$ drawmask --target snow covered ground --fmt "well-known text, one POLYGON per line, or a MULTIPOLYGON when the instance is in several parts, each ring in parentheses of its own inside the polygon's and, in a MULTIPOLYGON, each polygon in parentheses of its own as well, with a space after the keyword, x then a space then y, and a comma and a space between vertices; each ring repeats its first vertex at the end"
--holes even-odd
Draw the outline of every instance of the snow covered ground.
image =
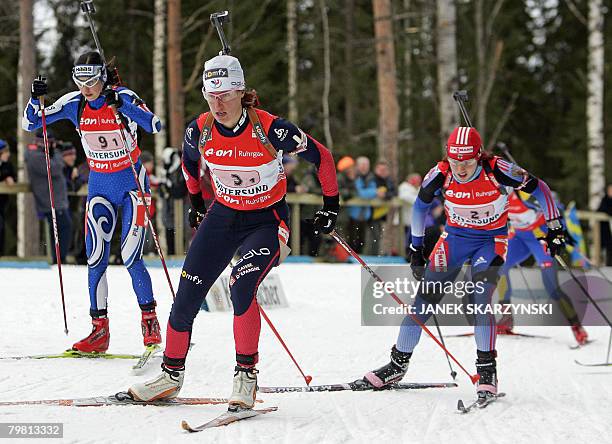
MULTIPOLYGON (((180 429, 181 418, 197 425, 225 410, 223 406, 188 406, 166 407, 120 406, 83 408, 46 406, 0 407, 0 422, 64 422, 64 442, 150 443, 185 442, 276 442, 337 443, 341 442, 480 443, 567 442, 612 443, 612 368, 580 368, 573 361, 599 362, 605 359, 609 328, 588 328, 589 335, 597 341, 581 350, 569 350, 574 341, 569 328, 521 327, 520 331, 549 335, 553 339, 498 338, 500 388, 509 395, 482 411, 461 415, 455 411, 458 398, 470 399, 475 392, 466 376, 458 374, 459 388, 396 392, 260 394, 266 405, 278 405, 278 412, 192 436, 180 429)), ((345 382, 362 376, 365 372, 385 363, 397 333, 397 327, 360 327, 360 271, 357 265, 307 265, 285 264, 274 272, 279 273, 291 307, 266 311, 306 372, 313 376, 313 384, 345 382)), ((90 331, 85 267, 63 267, 70 334, 64 336, 56 269, 0 269, 0 356, 60 352, 90 331)), ((0 401, 86 397, 115 393, 158 372, 159 359, 141 377, 131 375, 132 360, 0 360, 0 401)), ((186 380, 181 396, 227 397, 230 393, 234 356, 231 313, 199 313, 191 340, 196 344, 188 357, 186 380)), ((138 308, 126 269, 112 266, 108 271, 111 338, 110 353, 140 353, 142 347, 138 308)), ((261 385, 300 385, 304 382, 272 333, 262 319, 261 356, 259 381, 261 385)), ((406 381, 451 381, 445 356, 425 334, 414 355, 406 381)), ((165 327, 172 299, 161 268, 151 268, 160 321, 165 327)), ((447 346, 473 372, 476 349, 472 338, 447 338, 447 346)), ((180 269, 170 270, 176 286, 180 269)), ((445 332, 464 330, 445 328, 445 332)))

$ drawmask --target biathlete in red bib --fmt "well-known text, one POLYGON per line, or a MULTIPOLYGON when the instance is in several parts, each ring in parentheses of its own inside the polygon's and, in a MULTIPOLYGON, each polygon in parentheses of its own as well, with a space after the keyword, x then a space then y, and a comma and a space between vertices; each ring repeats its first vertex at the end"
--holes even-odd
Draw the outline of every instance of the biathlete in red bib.
MULTIPOLYGON (((69 120, 74 126, 80 137, 90 171, 86 212, 86 245, 90 307, 93 326, 91 334, 73 345, 73 349, 83 352, 104 352, 109 348, 110 335, 107 311, 108 288, 106 274, 110 251, 110 243, 121 213, 121 256, 132 280, 132 285, 142 312, 141 324, 144 346, 161 343, 161 334, 155 311, 156 303, 154 299, 151 280, 142 258, 146 226, 144 203, 149 197, 149 182, 146 172, 139 160, 140 150, 137 139, 137 127, 141 128, 150 133, 157 133, 161 128, 160 120, 133 91, 123 87, 117 87, 112 70, 108 69, 98 52, 93 51, 82 54, 77 60, 72 71, 72 77, 79 90, 65 94, 45 110, 47 125, 62 120, 69 120), (142 189, 148 196, 140 197, 128 154, 134 163, 142 189), (116 108, 123 122, 118 124, 111 106, 116 108), (127 151, 124 138, 129 146, 127 151)), ((47 94, 48 87, 44 78, 37 78, 32 85, 32 97, 24 111, 23 128, 29 132, 43 126, 39 98, 47 94)))
MULTIPOLYGON (((563 245, 564 237, 559 214, 547 185, 518 166, 483 152, 481 138, 476 129, 469 127, 459 127, 454 129, 447 141, 446 158, 433 167, 424 179, 414 206, 412 223, 411 266, 418 281, 424 278, 424 283, 439 282, 445 283, 454 281, 466 261, 471 262, 471 278, 474 284, 472 299, 473 306, 485 308, 482 314, 475 314, 475 336, 477 348, 476 368, 480 378, 478 388, 479 396, 488 397, 497 394, 495 315, 486 313, 497 283, 499 267, 504 264, 507 248, 508 196, 516 188, 534 196, 541 205, 548 227, 547 242, 552 254, 556 254, 563 245), (423 253, 424 224, 426 213, 436 195, 443 195, 447 221, 444 231, 429 258, 426 268, 423 253)), ((396 342, 391 351, 391 362, 366 374, 363 380, 377 388, 401 380, 407 372, 409 361, 421 335, 421 327, 408 315, 403 322, 396 342)), ((430 291, 417 293, 413 305, 414 313, 423 324, 429 319, 432 307, 445 295, 430 291)), ((425 289, 447 287, 443 285, 427 285, 425 289)))
POLYGON ((241 256, 233 266, 229 283, 234 312, 234 332, 236 363, 230 405, 251 408, 256 397, 260 314, 256 296, 259 285, 272 268, 280 264, 288 252, 289 216, 286 201, 286 179, 282 164, 282 154, 294 154, 316 165, 323 196, 323 208, 315 213, 314 224, 320 232, 329 233, 334 229, 339 208, 338 188, 333 157, 328 149, 290 122, 257 108, 257 98, 254 91, 246 90, 243 71, 237 58, 222 54, 206 61, 203 76, 203 94, 211 111, 202 114, 187 126, 183 144, 183 169, 192 203, 189 215, 191 225, 198 228, 185 259, 177 295, 168 322, 162 374, 152 380, 132 386, 128 391, 138 401, 176 397, 182 385, 193 322, 208 291, 239 249, 241 256), (203 169, 209 174, 216 198, 208 210, 204 205, 199 186, 200 175, 203 169))

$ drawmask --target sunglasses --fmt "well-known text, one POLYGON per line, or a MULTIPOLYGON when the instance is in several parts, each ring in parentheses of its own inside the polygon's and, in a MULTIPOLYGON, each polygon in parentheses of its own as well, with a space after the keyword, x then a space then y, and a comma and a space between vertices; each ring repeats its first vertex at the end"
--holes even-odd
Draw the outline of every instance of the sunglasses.
POLYGON ((205 99, 210 102, 215 100, 220 102, 225 103, 240 97, 243 91, 241 90, 233 90, 221 93, 212 93, 206 92, 203 87, 202 92, 205 99))

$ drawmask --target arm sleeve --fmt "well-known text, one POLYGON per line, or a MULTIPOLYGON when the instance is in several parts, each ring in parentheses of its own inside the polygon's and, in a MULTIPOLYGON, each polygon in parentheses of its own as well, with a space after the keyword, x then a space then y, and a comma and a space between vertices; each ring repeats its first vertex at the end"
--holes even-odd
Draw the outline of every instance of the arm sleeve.
POLYGON ((154 134, 160 131, 162 127, 159 117, 150 111, 143 100, 139 98, 137 94, 126 88, 120 88, 118 90, 123 102, 122 106, 117 109, 119 111, 131 120, 135 122, 146 131, 154 134))
POLYGON ((200 184, 200 176, 201 156, 198 147, 198 142, 200 135, 200 131, 197 124, 197 120, 193 120, 186 129, 182 146, 182 170, 186 183, 187 188, 190 194, 197 194, 201 193, 200 184))
POLYGON ((510 186, 534 196, 538 202, 542 210, 547 221, 561 217, 549 187, 545 182, 532 175, 519 166, 502 159, 497 159, 493 171, 496 179, 503 185, 510 186))
POLYGON ((436 195, 440 194, 440 191, 444 184, 446 176, 445 172, 441 169, 440 165, 435 165, 424 178, 413 208, 411 227, 412 244, 417 247, 422 246, 425 233, 425 221, 428 211, 431 206, 436 195))
POLYGON ((335 165, 333 157, 330 151, 322 144, 312 137, 303 132, 302 130, 292 123, 282 118, 276 118, 272 123, 268 132, 268 137, 272 145, 278 150, 290 154, 295 154, 315 165, 317 169, 317 174, 322 190, 323 196, 334 196, 338 195, 338 188, 335 165))
MULTIPOLYGON (((59 120, 65 119, 70 120, 75 127, 77 126, 77 117, 79 105, 82 96, 78 90, 64 95, 51 105, 45 107, 46 124, 51 124, 59 120)), ((23 113, 22 126, 23 129, 30 132, 42 127, 42 117, 39 99, 30 98, 23 113)))

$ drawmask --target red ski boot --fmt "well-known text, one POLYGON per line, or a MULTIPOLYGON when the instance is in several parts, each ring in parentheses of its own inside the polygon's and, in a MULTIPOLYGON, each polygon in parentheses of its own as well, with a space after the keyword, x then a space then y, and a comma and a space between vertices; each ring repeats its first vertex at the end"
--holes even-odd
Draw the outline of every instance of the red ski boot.
POLYGON ((72 349, 75 350, 87 353, 102 353, 106 352, 109 346, 110 337, 109 326, 109 319, 105 317, 92 318, 93 329, 89 336, 77 342, 73 345, 72 349))
POLYGON ((147 311, 143 310, 142 313, 141 329, 142 327, 143 340, 145 347, 154 344, 160 344, 162 341, 159 323, 156 314, 155 310, 147 311))
POLYGON ((579 322, 575 322, 575 323, 571 325, 571 328, 576 340, 577 341, 579 345, 585 345, 588 341, 588 335, 587 333, 579 322))

